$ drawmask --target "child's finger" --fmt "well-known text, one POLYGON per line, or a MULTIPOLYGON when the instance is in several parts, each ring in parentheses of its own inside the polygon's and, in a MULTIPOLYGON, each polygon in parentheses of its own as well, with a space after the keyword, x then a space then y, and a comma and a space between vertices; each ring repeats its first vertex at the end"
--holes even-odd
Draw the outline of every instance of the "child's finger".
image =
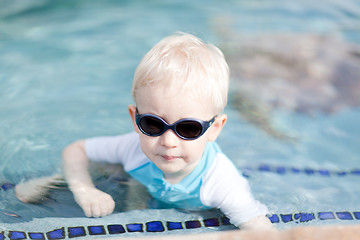
POLYGON ((108 204, 104 202, 101 206, 100 204, 101 210, 100 209, 101 213, 100 215, 102 216, 102 217, 110 214, 108 213, 109 211, 108 204))
POLYGON ((108 195, 104 196, 105 199, 103 201, 99 202, 99 205, 101 209, 101 216, 105 216, 111 214, 113 211, 115 206, 115 202, 114 201, 110 195, 108 195))
POLYGON ((106 215, 110 215, 114 210, 115 206, 115 202, 112 198, 108 201, 106 215))
POLYGON ((101 203, 99 202, 96 202, 92 203, 91 209, 92 213, 92 215, 91 213, 92 217, 101 217, 102 215, 101 207, 101 203))
POLYGON ((91 205, 90 204, 86 204, 84 205, 80 205, 84 212, 87 217, 92 217, 91 205))

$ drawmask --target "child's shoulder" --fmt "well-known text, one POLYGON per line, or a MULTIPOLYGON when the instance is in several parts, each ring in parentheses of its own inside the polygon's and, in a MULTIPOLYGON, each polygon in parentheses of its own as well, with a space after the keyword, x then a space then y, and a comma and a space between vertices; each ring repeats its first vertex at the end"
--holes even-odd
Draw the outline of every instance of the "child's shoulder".
POLYGON ((209 157, 210 155, 213 159, 213 166, 212 168, 213 170, 218 169, 236 169, 235 165, 233 163, 225 154, 221 149, 219 145, 215 142, 209 142, 208 145, 209 149, 210 147, 211 149, 209 152, 209 157))
POLYGON ((215 155, 212 163, 211 166, 207 172, 204 176, 204 182, 215 182, 217 181, 218 183, 222 182, 227 183, 235 181, 246 182, 247 180, 243 177, 241 172, 235 165, 232 160, 229 159, 217 146, 218 150, 215 155))
POLYGON ((231 160, 222 152, 218 152, 215 158, 212 170, 214 171, 220 172, 239 173, 239 171, 231 160))

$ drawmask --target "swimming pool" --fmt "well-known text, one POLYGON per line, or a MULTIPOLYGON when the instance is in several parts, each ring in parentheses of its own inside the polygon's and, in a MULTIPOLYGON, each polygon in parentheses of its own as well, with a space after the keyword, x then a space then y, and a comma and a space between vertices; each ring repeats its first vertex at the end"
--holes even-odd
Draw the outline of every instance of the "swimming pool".
MULTIPOLYGON (((155 43, 165 36, 179 30, 192 33, 226 50, 230 41, 235 42, 244 37, 289 33, 305 36, 309 34, 325 34, 344 38, 344 44, 360 44, 360 6, 356 0, 316 2, 306 0, 284 3, 278 0, 256 1, 231 1, 225 5, 220 1, 174 1, 166 3, 155 1, 51 1, 36 0, 29 3, 1 0, 5 7, 0 10, 0 183, 17 183, 22 180, 51 174, 60 170, 60 158, 62 149, 73 140, 94 136, 126 133, 132 129, 126 106, 132 102, 130 94, 132 75, 141 57, 155 43)), ((234 101, 230 102, 226 112, 229 116, 229 120, 218 142, 225 152, 248 177, 255 196, 267 205, 274 215, 270 218, 280 229, 300 224, 313 225, 358 223, 360 207, 358 200, 360 190, 356 183, 360 179, 358 163, 359 159, 360 131, 358 124, 360 113, 358 99, 348 89, 358 90, 359 82, 343 82, 350 87, 340 91, 342 103, 341 108, 324 111, 322 107, 303 105, 302 109, 311 108, 311 113, 273 106, 270 110, 260 111, 258 107, 253 115, 266 120, 263 126, 270 122, 276 132, 282 133, 291 138, 277 138, 253 122, 245 121, 254 108, 239 108, 234 101), (350 100, 345 96, 354 96, 350 100)), ((128 214, 125 200, 120 198, 116 214, 103 219, 86 219, 67 190, 54 192, 52 198, 41 205, 27 205, 16 201, 12 190, 3 185, 0 203, 0 232, 11 238, 27 237, 32 238, 40 237, 77 236, 94 233, 132 233, 140 235, 148 232, 177 233, 178 227, 189 232, 213 231, 233 228, 217 213, 188 213, 172 210, 134 210, 128 214)), ((99 177, 98 184, 118 196, 129 191, 128 184, 119 184, 119 179, 99 177)), ((284 85, 282 99, 286 102, 294 100, 286 93, 295 90, 284 85)), ((233 86, 237 86, 238 69, 232 68, 233 86)), ((235 99, 236 90, 231 92, 231 99, 235 99)), ((143 206, 141 201, 134 208, 139 208, 143 206)), ((332 84, 321 82, 326 87, 332 84)), ((332 107, 336 103, 326 103, 332 107)))

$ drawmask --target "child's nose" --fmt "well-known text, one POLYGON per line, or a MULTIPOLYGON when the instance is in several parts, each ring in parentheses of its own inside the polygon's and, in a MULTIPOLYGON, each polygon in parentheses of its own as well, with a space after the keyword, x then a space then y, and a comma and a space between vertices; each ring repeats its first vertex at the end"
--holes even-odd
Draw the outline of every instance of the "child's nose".
POLYGON ((172 130, 169 129, 159 137, 161 137, 161 144, 169 148, 176 147, 180 139, 172 130))

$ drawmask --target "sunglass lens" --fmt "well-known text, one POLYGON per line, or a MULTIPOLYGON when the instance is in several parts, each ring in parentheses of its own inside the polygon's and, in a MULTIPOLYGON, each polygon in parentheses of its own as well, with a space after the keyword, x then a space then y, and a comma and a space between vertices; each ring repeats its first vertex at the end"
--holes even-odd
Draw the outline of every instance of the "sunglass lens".
POLYGON ((201 124, 195 121, 184 121, 177 124, 176 130, 178 133, 180 135, 186 138, 190 138, 189 139, 198 137, 202 132, 202 128, 201 124))
POLYGON ((141 118, 140 123, 140 125, 143 130, 144 131, 150 135, 156 135, 162 133, 164 129, 164 124, 161 120, 154 117, 148 116, 141 118))

